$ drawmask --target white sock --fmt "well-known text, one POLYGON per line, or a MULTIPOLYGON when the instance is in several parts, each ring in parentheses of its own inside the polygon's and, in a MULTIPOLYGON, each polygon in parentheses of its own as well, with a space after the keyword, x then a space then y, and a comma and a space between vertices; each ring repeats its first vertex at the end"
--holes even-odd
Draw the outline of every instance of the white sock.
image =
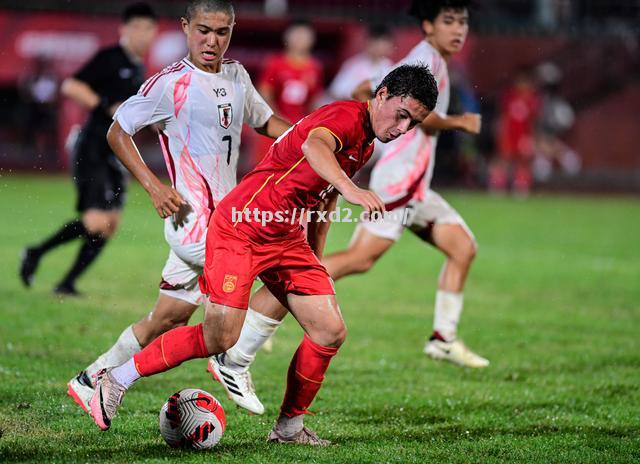
POLYGON ((238 371, 248 369, 255 358, 257 352, 261 347, 275 332, 282 322, 272 319, 257 312, 249 308, 238 340, 235 345, 226 352, 224 358, 224 366, 238 371))
POLYGON ((276 427, 281 435, 287 438, 292 437, 303 429, 304 425, 303 421, 304 419, 304 414, 296 416, 290 417, 284 415, 280 415, 277 420, 276 427))
POLYGON ((455 339, 457 334, 457 327, 463 307, 463 293, 448 292, 439 289, 436 294, 436 298, 434 316, 434 331, 436 331, 447 341, 455 339))
POLYGON ((136 369, 135 364, 133 357, 121 365, 115 368, 111 371, 111 375, 113 376, 115 380, 127 389, 137 380, 142 377, 141 376, 136 369))
POLYGON ((89 366, 86 369, 87 374, 93 383, 94 376, 102 369, 121 365, 142 349, 133 331, 132 326, 129 326, 123 331, 114 345, 107 351, 101 355, 89 366))

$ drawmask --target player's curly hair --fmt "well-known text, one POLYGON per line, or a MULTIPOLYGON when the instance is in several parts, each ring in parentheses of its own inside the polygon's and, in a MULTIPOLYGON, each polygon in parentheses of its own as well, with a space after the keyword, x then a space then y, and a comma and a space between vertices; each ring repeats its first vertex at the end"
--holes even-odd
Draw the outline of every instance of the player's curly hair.
POLYGON ((474 0, 413 0, 409 12, 410 15, 416 18, 420 21, 426 20, 433 22, 443 9, 450 9, 457 10, 468 9, 474 6, 474 0))
POLYGON ((435 107, 438 95, 438 89, 436 81, 433 75, 427 66, 421 63, 415 64, 405 64, 398 67, 389 72, 375 90, 375 94, 384 87, 387 87, 388 98, 395 97, 412 97, 418 101, 431 112, 435 107))
POLYGON ((235 14, 233 6, 230 0, 191 0, 187 6, 185 12, 185 18, 189 21, 201 10, 205 12, 221 12, 226 14, 233 19, 235 18, 235 14))

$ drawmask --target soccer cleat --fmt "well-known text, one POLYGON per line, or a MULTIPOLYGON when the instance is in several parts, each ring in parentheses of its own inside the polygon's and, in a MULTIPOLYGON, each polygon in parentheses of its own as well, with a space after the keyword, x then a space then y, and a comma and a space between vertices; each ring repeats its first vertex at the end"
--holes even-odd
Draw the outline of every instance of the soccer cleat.
POLYGON ((271 443, 298 444, 302 444, 314 446, 327 446, 331 445, 331 441, 319 438, 317 434, 306 427, 304 427, 296 434, 290 437, 286 437, 280 434, 275 424, 268 436, 267 441, 271 443))
POLYGON ((98 380, 97 380, 94 393, 89 403, 91 416, 96 424, 101 430, 105 431, 110 428, 112 419, 116 415, 118 407, 121 405, 126 389, 114 379, 111 373, 111 368, 101 370, 98 374, 98 380))
POLYGON ((63 282, 59 284, 55 287, 53 291, 55 295, 64 297, 65 296, 76 297, 80 297, 84 295, 80 292, 78 292, 73 284, 63 282))
POLYGON ((214 379, 222 384, 227 393, 228 398, 241 407, 256 415, 262 415, 264 412, 264 406, 257 397, 250 373, 248 369, 241 372, 236 371, 222 365, 220 360, 225 354, 213 356, 209 358, 207 370, 211 373, 214 379))
POLYGON ((483 368, 489 366, 489 360, 486 359, 471 351, 461 340, 457 339, 450 341, 444 341, 439 337, 434 335, 429 339, 424 348, 423 352, 433 359, 440 360, 444 360, 460 366, 474 368, 483 368))
POLYGON ((90 409, 89 402, 94 393, 94 389, 91 380, 86 372, 87 371, 82 371, 68 382, 68 395, 86 412, 90 414, 90 409))
POLYGON ((41 256, 41 255, 31 248, 25 248, 22 252, 20 262, 20 268, 19 272, 21 280, 27 288, 31 287, 35 273, 37 269, 41 256))

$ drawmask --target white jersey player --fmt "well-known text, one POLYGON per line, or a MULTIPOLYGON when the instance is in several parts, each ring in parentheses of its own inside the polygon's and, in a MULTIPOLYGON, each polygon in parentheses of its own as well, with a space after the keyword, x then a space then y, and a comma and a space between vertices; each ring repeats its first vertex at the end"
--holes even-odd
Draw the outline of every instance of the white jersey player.
MULTIPOLYGON (((480 115, 468 113, 457 116, 447 116, 451 88, 446 61, 463 47, 468 31, 468 14, 466 2, 462 1, 451 4, 441 1, 424 2, 415 0, 410 12, 420 20, 425 39, 419 43, 397 65, 421 62, 428 65, 437 81, 439 93, 436 108, 422 125, 401 138, 384 146, 382 155, 373 169, 370 186, 385 202, 388 213, 382 220, 360 223, 348 250, 328 256, 323 261, 334 280, 349 274, 367 271, 400 237, 405 227, 443 252, 447 258, 440 276, 436 296, 433 332, 423 351, 432 358, 446 360, 467 367, 486 367, 490 362, 470 351, 457 337, 457 327, 463 304, 463 289, 468 271, 476 252, 476 243, 473 235, 460 215, 439 195, 430 188, 439 130, 460 129, 474 134, 480 131, 480 115)), ((368 95, 378 82, 375 78, 360 85, 358 91, 368 95)))
POLYGON ((171 248, 169 258, 163 272, 160 292, 200 305, 202 299, 197 280, 204 262, 204 245, 208 220, 216 205, 236 184, 236 170, 239 156, 240 138, 243 122, 254 128, 263 127, 274 113, 255 89, 247 72, 241 64, 232 60, 223 59, 218 73, 203 72, 185 58, 147 80, 138 93, 120 106, 114 117, 124 132, 132 136, 141 129, 153 124, 161 124, 159 137, 167 168, 173 186, 187 203, 187 207, 165 219, 165 237, 171 248))
MULTIPOLYGON (((107 138, 117 156, 147 190, 158 213, 165 220, 165 237, 170 247, 169 257, 163 270, 159 296, 152 313, 123 331, 115 345, 68 383, 68 393, 85 410, 93 392, 95 376, 101 369, 121 364, 162 333, 187 322, 202 300, 198 282, 204 264, 207 223, 218 202, 235 186, 242 125, 246 123, 262 134, 276 139, 291 125, 276 116, 255 89, 247 72, 239 62, 222 58, 229 44, 234 22, 234 12, 229 2, 196 1, 191 1, 181 22, 190 52, 186 58, 166 68, 146 81, 135 96, 131 97, 117 109, 107 138), (172 187, 163 184, 148 168, 139 156, 132 138, 140 129, 155 124, 160 127, 160 141, 172 187)), ((259 401, 251 403, 251 380, 248 373, 236 381, 236 388, 246 393, 244 406, 259 414, 264 410, 259 401)), ((258 327, 272 333, 280 323, 248 312, 247 321, 259 320, 258 327)))

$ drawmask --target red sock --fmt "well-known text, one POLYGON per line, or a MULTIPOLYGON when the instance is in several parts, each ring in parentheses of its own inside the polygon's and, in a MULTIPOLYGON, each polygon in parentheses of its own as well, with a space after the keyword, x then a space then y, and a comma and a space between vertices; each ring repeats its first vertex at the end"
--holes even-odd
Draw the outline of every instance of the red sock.
POLYGON ((209 354, 204 341, 202 323, 194 326, 186 326, 173 329, 161 335, 154 340, 140 352, 134 355, 134 361, 136 369, 142 376, 148 376, 163 372, 179 365, 183 362, 191 359, 207 357, 209 354))
POLYGON ((338 349, 322 346, 315 343, 305 334, 303 339, 292 359, 288 372, 286 392, 281 409, 281 414, 291 417, 304 414, 320 389, 326 371, 333 356, 337 353, 338 349))

